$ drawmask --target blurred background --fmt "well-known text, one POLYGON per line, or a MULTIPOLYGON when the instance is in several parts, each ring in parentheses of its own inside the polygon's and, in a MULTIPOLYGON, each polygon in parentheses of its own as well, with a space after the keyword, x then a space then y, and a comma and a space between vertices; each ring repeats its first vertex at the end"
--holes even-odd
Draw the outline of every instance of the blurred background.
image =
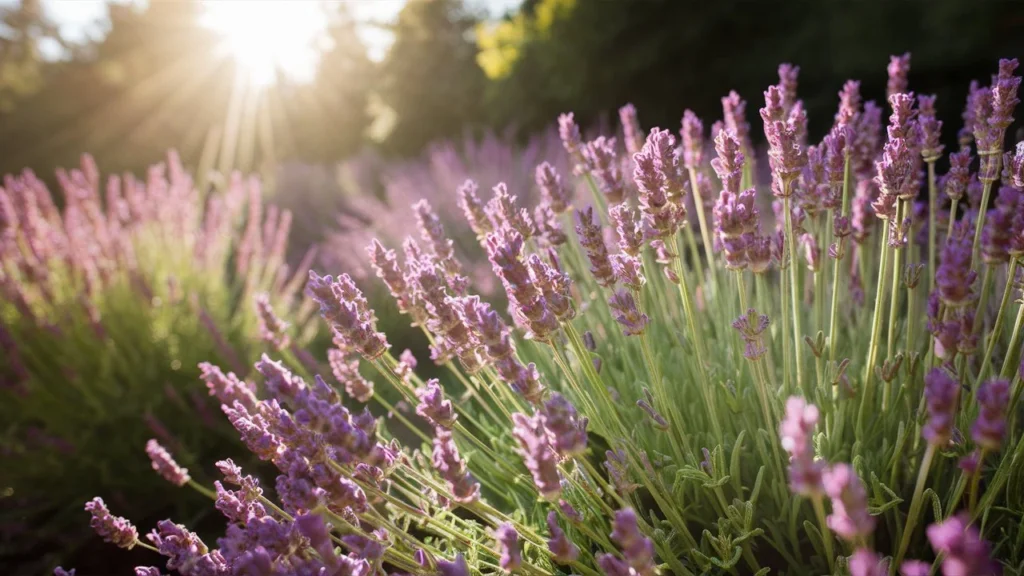
MULTIPOLYGON (((263 350, 250 300, 257 284, 273 294, 275 306, 293 325, 293 338, 319 359, 329 344, 282 288, 284 273, 310 266, 367 279, 362 248, 373 236, 396 248, 415 222, 408 205, 424 196, 436 207, 463 257, 480 264, 476 290, 494 296, 477 246, 455 203, 455 187, 472 177, 485 189, 505 180, 514 194, 531 195, 534 166, 547 159, 567 174, 569 164, 552 129, 557 114, 572 111, 587 130, 616 131, 618 107, 633 102, 643 126, 677 129, 684 109, 692 109, 709 125, 722 115, 720 98, 733 89, 748 101, 747 120, 755 121, 765 87, 777 81, 777 64, 789 61, 801 67, 799 94, 807 107, 811 141, 830 128, 839 90, 846 79, 859 79, 865 99, 883 100, 889 55, 912 52, 910 89, 937 95, 947 145, 953 145, 969 81, 994 75, 998 58, 1024 56, 1024 3, 1015 0, 862 2, 618 0, 216 0, 0 0, 0 174, 17 174, 30 167, 61 209, 77 194, 101 196, 91 163, 61 179, 56 169, 77 167, 86 152, 104 174, 143 174, 173 148, 194 181, 185 181, 170 162, 170 188, 199 189, 178 199, 196 204, 195 214, 213 213, 208 190, 222 190, 238 215, 222 232, 235 251, 201 267, 184 256, 174 269, 131 271, 182 295, 184 310, 167 310, 150 297, 124 311, 122 293, 110 290, 81 323, 132 326, 135 355, 118 351, 109 332, 85 330, 72 342, 0 300, 0 334, 16 344, 0 340, 0 421, 0 478, 0 574, 43 574, 59 563, 80 568, 79 575, 127 573, 137 556, 118 554, 89 533, 81 502, 107 486, 118 513, 137 519, 141 531, 171 512, 180 520, 201 518, 209 503, 183 496, 151 473, 142 446, 156 432, 180 447, 197 478, 219 458, 240 453, 232 431, 195 415, 205 409, 221 420, 197 376, 195 361, 235 355, 240 378, 263 350), (39 398, 37 389, 68 387, 59 371, 45 369, 49 355, 71 349, 62 374, 77 373, 76 386, 116 398, 120 409, 84 414, 97 431, 91 443, 39 398), (261 228, 282 254, 263 253, 259 283, 239 265, 238 250, 251 245, 261 228), (8 393, 4 378, 17 349, 37 354, 25 382, 29 393, 8 393), (235 170, 258 175, 263 185, 246 189, 224 176, 235 170), (171 321, 200 312, 202 321, 185 328, 171 321), (107 435, 116 435, 121 451, 114 453, 107 435), (248 212, 231 197, 246 196, 248 212), (291 230, 276 219, 287 211, 291 230)), ((425 344, 379 293, 370 293, 397 352, 409 346, 426 364, 425 344)), ((82 310, 77 298, 46 310, 58 324, 82 310)), ((146 199, 159 203, 166 184, 150 170, 146 199)), ((159 215, 138 219, 140 230, 167 230, 170 224, 159 215)))

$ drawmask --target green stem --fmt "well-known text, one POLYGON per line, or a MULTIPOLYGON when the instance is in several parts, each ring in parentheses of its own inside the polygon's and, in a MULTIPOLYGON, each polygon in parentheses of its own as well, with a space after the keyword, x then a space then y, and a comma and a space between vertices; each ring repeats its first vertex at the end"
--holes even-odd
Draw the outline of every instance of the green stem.
MULTIPOLYGON (((901 258, 905 247, 901 245, 893 246, 893 258, 891 287, 891 295, 887 335, 887 360, 891 361, 894 356, 895 343, 897 332, 896 327, 899 303, 899 293, 901 258)), ((891 389, 891 381, 886 381, 883 386, 882 411, 887 411, 891 389)), ((900 227, 903 216, 904 200, 897 200, 897 213, 895 224, 900 227)))
POLYGON ((863 429, 863 422, 872 391, 875 363, 877 359, 881 329, 881 319, 885 298, 885 284, 887 276, 889 251, 885 241, 885 232, 883 231, 882 243, 876 291, 871 333, 871 338, 865 368, 863 394, 862 392, 857 424, 857 432, 859 436, 863 429))
POLYGON ((791 182, 783 180, 783 198, 785 221, 785 232, 787 244, 790 255, 790 285, 793 326, 795 371, 797 388, 803 390, 802 337, 800 307, 798 291, 798 280, 796 262, 796 242, 791 210, 791 200, 789 194, 791 182))
POLYGON ((823 503, 823 496, 820 494, 815 494, 812 498, 813 506, 820 526, 830 573, 834 573, 835 569, 834 565, 835 561, 835 557, 831 530, 828 528, 823 503))
POLYGON ((712 277, 715 277, 715 263, 712 252, 713 246, 710 235, 710 230, 707 224, 703 199, 698 184, 697 172, 695 168, 689 168, 689 177, 692 191, 694 196, 694 200, 703 246, 707 261, 707 265, 712 277))
POLYGON ((972 516, 973 516, 977 507, 978 493, 982 469, 987 450, 985 448, 981 448, 976 469, 973 472, 971 480, 969 502, 969 510, 972 516))
POLYGON ((1000 371, 1000 376, 1007 379, 1013 371, 1014 365, 1013 361, 1016 354, 1015 351, 1019 349, 1024 331, 1021 326, 1024 326, 1024 301, 1018 307, 1018 312, 1005 359, 1000 371))
MULTIPOLYGON (((991 368, 990 364, 992 355, 1000 334, 1004 318, 1013 289, 1013 278, 1014 278, 1018 262, 1015 258, 1010 261, 1008 269, 1008 277, 1004 291, 993 327, 992 331, 989 337, 984 356, 974 388, 976 390, 982 381, 988 374, 991 368)), ((1009 349, 1006 357, 1010 356, 1009 349)))
POLYGON ((928 252, 928 264, 929 294, 934 288, 934 278, 936 265, 937 251, 937 224, 936 219, 938 207, 937 200, 937 190, 935 168, 935 159, 926 159, 928 174, 929 204, 928 252))
POLYGON ((991 193, 992 181, 985 181, 983 184, 983 191, 976 222, 975 230, 972 247, 972 266, 977 259, 981 234, 985 225, 987 210, 991 193))
POLYGON ((912 537, 922 503, 922 495, 929 471, 935 452, 935 444, 929 443, 922 459, 908 514, 894 562, 890 568, 890 574, 894 574, 896 568, 901 564, 912 537))

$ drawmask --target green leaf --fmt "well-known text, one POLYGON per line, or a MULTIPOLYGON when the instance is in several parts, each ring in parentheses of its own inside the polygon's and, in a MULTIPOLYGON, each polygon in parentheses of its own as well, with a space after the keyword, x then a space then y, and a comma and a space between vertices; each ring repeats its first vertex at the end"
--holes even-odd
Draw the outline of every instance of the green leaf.
POLYGON ((932 502, 933 512, 933 518, 937 521, 944 518, 942 511, 942 507, 940 499, 936 492, 930 488, 927 488, 923 494, 924 498, 930 498, 932 502))
POLYGON ((803 523, 803 527, 818 555, 824 558, 825 556, 822 536, 817 526, 806 519, 803 523))
POLYGON ((730 474, 733 479, 733 488, 736 493, 742 496, 743 492, 740 469, 740 460, 742 449, 742 444, 746 434, 746 430, 741 430, 737 437, 731 456, 730 469, 730 474))
POLYGON ((702 484, 705 488, 713 489, 718 488, 728 483, 731 477, 730 475, 725 475, 719 479, 706 482, 702 484))
POLYGON ((732 569, 738 562, 742 553, 741 547, 735 546, 732 557, 724 561, 716 557, 710 559, 711 563, 723 569, 728 570, 732 569))

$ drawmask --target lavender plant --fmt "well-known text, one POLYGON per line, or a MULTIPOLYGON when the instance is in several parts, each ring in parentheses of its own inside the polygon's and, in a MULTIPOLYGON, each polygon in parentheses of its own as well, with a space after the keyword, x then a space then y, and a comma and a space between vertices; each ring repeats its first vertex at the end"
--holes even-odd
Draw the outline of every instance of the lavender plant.
POLYGON ((104 183, 96 165, 86 156, 79 169, 56 173, 61 192, 54 196, 32 172, 5 177, 0 193, 0 417, 0 484, 4 522, 2 555, 38 556, 47 549, 32 549, 54 536, 59 549, 71 551, 84 534, 68 527, 70 504, 100 492, 117 502, 136 502, 138 514, 167 513, 182 499, 153 497, 161 493, 139 448, 154 435, 192 466, 237 445, 205 393, 197 364, 211 360, 244 377, 263 351, 277 350, 291 359, 289 334, 300 349, 310 338, 301 329, 314 310, 299 311, 294 305, 304 278, 292 279, 282 265, 291 215, 263 205, 259 183, 235 174, 221 191, 200 192, 173 153, 166 164, 153 166, 145 178, 112 176, 104 183), (295 326, 284 325, 275 314, 287 316, 295 326))
MULTIPOLYGON (((217 463, 225 479, 215 484, 215 505, 228 519, 227 531, 214 548, 168 519, 144 538, 95 500, 87 506, 99 534, 117 546, 149 548, 182 574, 581 574, 586 576, 731 574, 978 575, 1021 571, 1024 554, 1020 412, 1022 307, 1018 267, 1024 254, 1024 143, 1007 152, 1002 147, 1017 99, 1016 60, 1002 60, 990 87, 972 86, 960 142, 945 176, 935 174, 943 152, 933 99, 908 93, 909 54, 890 62, 885 132, 880 105, 862 100, 856 80, 843 86, 837 113, 823 142, 810 146, 795 66, 783 65, 761 108, 771 182, 758 182, 744 101, 734 93, 723 99, 724 122, 713 127, 713 151, 698 117, 684 113, 680 147, 670 131, 654 128, 643 138, 635 108, 623 110, 627 156, 610 136, 584 141, 570 113, 558 121, 573 173, 538 170, 539 205, 532 211, 501 187, 488 202, 468 183, 461 205, 509 299, 507 316, 473 294, 437 217, 419 204, 420 237, 403 242, 404 263, 392 247, 372 243, 370 261, 401 309, 432 341, 432 360, 450 372, 449 386, 419 379, 409 358, 396 359, 363 295, 349 276, 311 274, 307 290, 336 337, 335 357, 362 364, 416 407, 415 416, 396 409, 376 421, 350 390, 345 394, 318 374, 265 370, 267 395, 257 399, 250 385, 217 375, 206 380, 249 449, 278 468, 274 498, 229 460, 217 463), (587 208, 564 189, 577 178, 594 193, 587 208), (404 426, 419 438, 401 443, 392 434, 404 426)), ((160 452, 158 470, 176 470, 160 452)), ((137 574, 160 574, 156 567, 139 567, 137 574)))

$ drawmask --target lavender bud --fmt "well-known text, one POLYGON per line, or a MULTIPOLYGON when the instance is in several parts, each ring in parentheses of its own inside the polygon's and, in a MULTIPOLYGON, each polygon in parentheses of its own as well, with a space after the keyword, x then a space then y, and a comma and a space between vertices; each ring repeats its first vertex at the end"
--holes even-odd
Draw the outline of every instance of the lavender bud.
POLYGON ((977 399, 979 406, 979 414, 971 430, 973 440, 981 447, 986 450, 995 451, 1000 448, 1006 433, 1006 416, 1007 408, 1010 404, 1010 383, 1007 379, 990 379, 982 385, 977 392, 977 399))
POLYGON ((824 489, 832 501, 832 513, 827 519, 828 526, 842 538, 854 543, 870 535, 874 531, 875 520, 868 512, 867 494, 863 484, 851 467, 846 464, 838 464, 826 470, 822 477, 824 489))
POLYGON ((134 526, 125 518, 112 516, 101 498, 97 497, 85 504, 85 510, 92 514, 90 525, 105 542, 112 543, 121 548, 132 549, 138 541, 138 533, 134 526))
POLYGON ((619 115, 623 130, 623 138, 627 151, 631 155, 637 153, 643 144, 643 132, 638 117, 636 109, 632 104, 627 104, 619 109, 619 115))
POLYGON ((580 552, 579 547, 570 541, 564 532, 557 523, 557 513, 554 511, 550 511, 547 516, 547 524, 549 529, 550 537, 547 542, 549 551, 551 552, 553 561, 558 564, 569 564, 577 560, 580 552))
POLYGON ((287 330, 288 324, 280 319, 274 312, 269 300, 269 296, 265 293, 260 293, 255 296, 255 303, 260 333, 263 340, 271 345, 277 350, 281 350, 288 347, 290 340, 287 334, 287 330))
POLYGON ((685 168, 695 170, 700 168, 703 159, 704 147, 704 129, 700 119, 690 109, 684 111, 680 133, 682 144, 683 163, 685 168))
POLYGON ((415 393, 420 402, 415 412, 428 421, 434 426, 451 430, 458 418, 450 401, 444 398, 444 393, 437 379, 431 379, 426 382, 424 387, 415 389, 415 393))
POLYGON ((553 166, 549 162, 544 162, 537 166, 535 173, 535 179, 544 203, 548 204, 556 214, 562 214, 567 210, 571 203, 571 195, 569 191, 562 181, 561 176, 553 166))
POLYGON ((500 553, 499 564, 504 571, 513 572, 519 569, 522 563, 521 553, 519 549, 519 537, 518 533, 512 525, 506 522, 497 527, 494 534, 500 553))
POLYGON ((146 452, 150 459, 154 470, 162 477, 169 482, 179 487, 184 485, 189 482, 190 478, 188 470, 179 466, 167 450, 162 447, 156 439, 149 439, 146 445, 146 452))
POLYGON ((549 501, 555 501, 561 493, 560 477, 557 467, 557 462, 555 454, 548 445, 547 435, 543 423, 543 417, 539 412, 532 417, 528 417, 520 413, 512 414, 514 424, 513 435, 518 441, 521 455, 527 468, 531 472, 534 482, 542 496, 549 501))
POLYGON ((652 542, 640 532, 635 512, 630 508, 625 508, 615 512, 613 524, 613 530, 610 535, 612 539, 619 547, 627 563, 640 575, 649 576, 655 574, 654 557, 654 547, 652 542))
POLYGON ((890 56, 890 62, 887 68, 888 73, 887 98, 896 93, 906 93, 908 85, 908 76, 910 68, 911 54, 908 52, 900 56, 890 56))
POLYGON ((613 313, 614 318, 623 328, 624 335, 633 336, 642 334, 649 322, 648 316, 640 312, 633 296, 630 292, 624 289, 620 289, 613 294, 609 299, 608 303, 613 313))
POLYGON ((929 542, 936 553, 942 555, 942 571, 944 575, 955 576, 994 576, 999 573, 998 564, 990 558, 990 549, 988 543, 981 538, 977 527, 971 523, 966 513, 961 513, 944 521, 930 525, 926 531, 929 542))
POLYGON ((543 424, 550 446, 560 455, 567 458, 582 454, 587 449, 587 434, 586 430, 588 421, 585 417, 581 418, 572 404, 560 394, 554 391, 541 408, 540 413, 543 419, 543 424))
POLYGON ((922 428, 922 435, 930 444, 941 447, 945 445, 951 437, 954 420, 958 387, 957 381, 947 372, 943 368, 935 367, 925 376, 925 398, 927 405, 929 417, 927 424, 922 428))
POLYGON ((462 209, 471 228, 476 234, 478 238, 482 238, 494 230, 491 222, 487 215, 485 205, 478 196, 478 186, 473 180, 466 180, 464 184, 457 189, 458 201, 459 205, 462 209))

